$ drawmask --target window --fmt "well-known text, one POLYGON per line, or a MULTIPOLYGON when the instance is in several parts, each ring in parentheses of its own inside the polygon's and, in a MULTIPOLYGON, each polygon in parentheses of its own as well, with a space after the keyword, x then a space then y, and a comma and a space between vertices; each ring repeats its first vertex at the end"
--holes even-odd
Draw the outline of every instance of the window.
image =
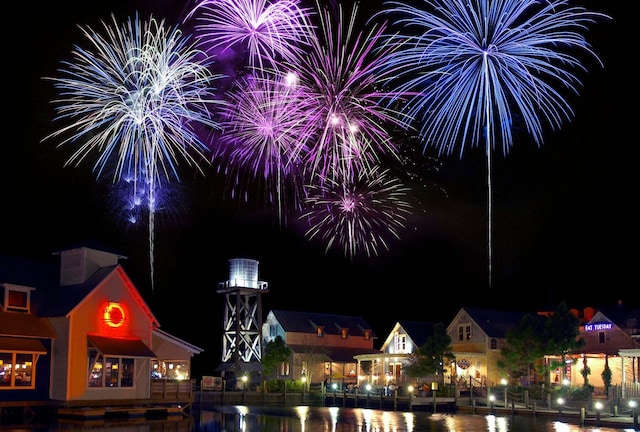
POLYGON ((286 361, 281 363, 279 368, 279 372, 281 376, 288 376, 290 373, 290 363, 286 361))
POLYGON ((30 294, 33 288, 17 286, 9 286, 5 285, 3 296, 3 305, 6 311, 11 311, 30 312, 30 294))
POLYGON ((278 330, 278 326, 276 325, 270 325, 269 328, 269 336, 273 338, 275 338, 277 335, 278 330))
POLYGON ((606 333, 604 332, 599 332, 599 343, 603 344, 606 343, 606 333))
POLYGON ((105 357, 95 349, 88 349, 89 368, 88 379, 87 383, 88 387, 134 387, 135 362, 134 358, 105 357))
POLYGON ((370 329, 366 329, 364 332, 364 339, 366 340, 370 340, 371 338, 371 331, 370 329))
POLYGON ((170 380, 184 380, 190 378, 190 366, 187 360, 161 360, 159 361, 154 359, 152 362, 152 379, 157 380, 163 379, 170 380))
POLYGON ((405 353, 406 349, 406 335, 397 333, 394 336, 394 343, 395 353, 405 353))
POLYGON ((471 325, 469 324, 463 324, 458 327, 458 340, 461 341, 467 340, 471 340, 472 335, 471 330, 471 325))
POLYGON ((348 328, 342 328, 341 331, 341 338, 343 339, 347 339, 349 335, 349 333, 348 328))
POLYGON ((323 337, 324 335, 324 327, 322 326, 318 326, 317 329, 317 337, 323 337))
POLYGON ((496 338, 492 338, 490 341, 490 349, 494 350, 498 349, 497 339, 496 338))
POLYGON ((35 388, 34 370, 33 366, 34 362, 33 354, 19 353, 14 353, 2 352, 0 355, 0 389, 13 388, 25 389, 26 388, 35 388))

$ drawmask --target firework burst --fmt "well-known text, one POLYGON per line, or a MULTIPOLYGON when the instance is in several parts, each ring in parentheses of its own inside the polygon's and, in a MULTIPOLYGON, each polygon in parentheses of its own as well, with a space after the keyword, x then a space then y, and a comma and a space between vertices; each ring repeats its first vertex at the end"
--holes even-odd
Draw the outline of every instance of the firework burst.
POLYGON ((266 0, 203 0, 196 5, 188 15, 187 19, 195 18, 195 30, 198 38, 214 52, 238 49, 246 53, 249 66, 255 67, 259 70, 276 66, 279 60, 297 55, 304 49, 310 31, 309 20, 310 9, 301 7, 297 0, 277 0, 270 2, 266 0))
POLYGON ((311 48, 292 62, 285 62, 287 71, 295 72, 306 94, 308 107, 305 116, 310 139, 307 145, 309 149, 305 163, 311 177, 317 175, 319 180, 334 177, 347 177, 358 171, 375 169, 382 156, 397 160, 398 156, 390 132, 391 127, 405 131, 409 128, 409 118, 395 110, 383 107, 381 103, 385 98, 391 98, 390 94, 381 90, 385 75, 380 72, 384 64, 390 61, 394 50, 379 46, 386 26, 373 26, 366 32, 358 32, 358 5, 354 5, 349 14, 339 7, 337 20, 329 10, 317 4, 319 21, 318 30, 310 38, 311 48))
POLYGON ((222 129, 218 142, 219 150, 215 158, 223 167, 225 178, 231 183, 230 188, 233 197, 239 194, 247 201, 251 192, 256 190, 265 191, 265 199, 267 206, 276 206, 279 219, 286 222, 286 208, 299 209, 302 201, 304 184, 302 162, 307 150, 303 144, 308 142, 305 113, 309 102, 292 76, 282 80, 268 79, 264 76, 249 75, 238 79, 227 96, 228 103, 226 109, 221 110, 224 119, 221 123, 222 129))
POLYGON ((389 171, 376 167, 370 170, 361 172, 355 177, 340 179, 333 177, 314 185, 309 186, 308 211, 301 217, 311 225, 305 235, 311 240, 317 239, 326 245, 325 251, 335 248, 343 248, 345 256, 353 259, 356 255, 365 254, 369 257, 379 254, 382 249, 389 250, 389 239, 394 238, 400 239, 399 233, 404 227, 404 223, 410 214, 412 208, 407 199, 409 190, 396 178, 389 175, 389 171))
POLYGON ((149 21, 141 21, 137 16, 121 26, 113 15, 111 25, 103 22, 104 35, 88 27, 81 29, 91 48, 76 46, 72 53, 73 61, 63 62, 59 77, 48 78, 59 92, 58 98, 53 101, 56 106, 57 120, 68 124, 49 135, 45 139, 60 139, 59 146, 74 144, 75 148, 65 165, 78 165, 94 156, 94 170, 99 178, 103 172, 112 172, 114 184, 124 176, 133 179, 133 194, 137 195, 138 184, 143 184, 149 215, 149 230, 151 281, 153 287, 153 261, 155 197, 163 182, 179 179, 178 164, 185 164, 202 172, 201 165, 207 163, 206 146, 199 138, 199 128, 218 128, 210 113, 214 105, 222 103, 212 97, 212 83, 219 77, 210 72, 204 53, 198 49, 176 28, 171 28, 151 17, 149 21))
POLYGON ((498 146, 506 156, 513 143, 512 127, 521 121, 538 146, 543 142, 543 124, 556 129, 573 117, 573 112, 566 98, 568 94, 577 94, 580 81, 574 71, 586 71, 577 55, 582 52, 599 61, 582 34, 587 26, 606 16, 580 7, 570 7, 567 0, 424 0, 421 8, 395 1, 385 2, 386 8, 373 16, 396 15, 395 25, 407 30, 407 34, 397 33, 388 35, 388 43, 400 47, 386 68, 397 73, 396 88, 399 94, 415 94, 404 107, 410 116, 419 120, 421 139, 425 145, 434 147, 442 154, 450 154, 458 150, 460 157, 468 146, 484 144, 487 159, 489 286, 492 278, 492 227, 491 154, 498 146))

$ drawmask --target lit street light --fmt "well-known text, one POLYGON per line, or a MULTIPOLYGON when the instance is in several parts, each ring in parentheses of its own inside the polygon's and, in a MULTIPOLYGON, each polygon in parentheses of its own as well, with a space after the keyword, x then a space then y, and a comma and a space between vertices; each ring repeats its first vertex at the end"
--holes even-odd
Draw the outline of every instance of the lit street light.
POLYGON ((602 402, 598 401, 599 402, 596 402, 594 406, 596 410, 596 424, 599 428, 600 425, 601 415, 601 410, 603 409, 603 405, 602 402))
POLYGON ((638 430, 638 416, 636 408, 637 408, 637 403, 634 399, 629 401, 629 406, 631 409, 631 414, 633 418, 633 425, 635 430, 638 430))
POLYGON ((565 402, 564 398, 560 397, 557 400, 558 407, 559 411, 559 414, 562 414, 562 409, 565 402))

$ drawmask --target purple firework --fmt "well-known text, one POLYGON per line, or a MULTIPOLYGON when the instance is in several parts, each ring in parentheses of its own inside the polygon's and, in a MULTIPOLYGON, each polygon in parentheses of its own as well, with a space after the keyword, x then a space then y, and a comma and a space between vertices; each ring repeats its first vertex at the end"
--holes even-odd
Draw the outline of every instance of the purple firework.
POLYGON ((221 112, 224 119, 221 123, 222 130, 214 160, 218 160, 223 168, 233 198, 239 193, 247 202, 251 191, 264 190, 266 204, 277 208, 278 216, 282 222, 289 205, 294 209, 300 209, 304 185, 302 161, 307 152, 305 144, 308 140, 305 114, 307 109, 308 101, 293 77, 282 80, 269 79, 264 76, 248 75, 237 80, 228 95, 228 104, 221 112))
POLYGON ((345 14, 341 6, 335 21, 331 11, 318 5, 320 23, 317 30, 310 38, 311 48, 291 61, 285 62, 286 69, 296 73, 308 100, 308 108, 304 114, 309 132, 303 137, 309 139, 306 145, 309 149, 305 163, 310 177, 319 176, 315 181, 335 177, 344 179, 357 171, 375 169, 383 155, 391 159, 399 159, 390 132, 391 128, 407 131, 411 119, 397 111, 383 106, 382 101, 397 95, 382 91, 382 84, 387 77, 379 71, 393 56, 394 48, 382 46, 381 42, 385 26, 374 26, 367 31, 358 32, 358 5, 354 6, 350 14, 345 14))
POLYGON ((389 171, 375 167, 370 170, 360 172, 357 176, 340 179, 333 177, 314 185, 308 187, 309 195, 307 202, 309 209, 301 218, 306 220, 311 226, 305 234, 310 240, 318 239, 326 245, 325 251, 335 248, 343 248, 345 256, 352 258, 363 253, 370 257, 378 254, 381 249, 389 250, 388 239, 399 238, 400 230, 404 228, 404 223, 411 212, 412 207, 407 200, 409 190, 397 178, 389 176, 389 171))
POLYGON ((188 15, 186 19, 196 18, 195 31, 203 46, 207 46, 213 52, 224 52, 228 50, 239 50, 247 53, 249 66, 263 69, 276 66, 279 60, 297 55, 302 51, 310 32, 308 19, 311 10, 300 6, 298 0, 276 0, 269 2, 265 0, 203 0, 198 3, 188 15))

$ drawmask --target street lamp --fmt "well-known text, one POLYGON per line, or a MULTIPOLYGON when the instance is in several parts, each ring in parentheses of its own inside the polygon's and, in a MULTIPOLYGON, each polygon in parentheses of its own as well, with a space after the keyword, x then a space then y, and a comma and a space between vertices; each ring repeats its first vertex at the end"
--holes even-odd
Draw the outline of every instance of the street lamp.
POLYGON ((305 392, 306 388, 307 378, 305 374, 303 374, 301 378, 302 388, 302 402, 304 405, 305 392))
POLYGON ((506 378, 502 378, 501 381, 501 385, 503 386, 504 396, 504 406, 505 410, 507 408, 508 400, 508 388, 507 383, 508 385, 508 381, 506 378))
POLYGON ((489 397, 491 409, 491 413, 494 413, 495 411, 494 407, 495 397, 492 393, 489 397))
POLYGON ((557 402, 559 410, 559 414, 562 414, 562 409, 565 402, 564 398, 560 397, 557 400, 557 402))
POLYGON ((634 429, 638 430, 638 416, 636 408, 638 403, 634 400, 630 400, 629 402, 629 406, 631 409, 631 414, 633 418, 633 423, 634 429))
POLYGON ((600 426, 601 414, 601 410, 603 409, 603 405, 602 402, 598 401, 599 402, 596 402, 594 406, 596 410, 596 422, 598 427, 600 426))
POLYGON ((246 391, 247 383, 248 379, 247 375, 243 375, 241 379, 243 383, 243 391, 246 391))

